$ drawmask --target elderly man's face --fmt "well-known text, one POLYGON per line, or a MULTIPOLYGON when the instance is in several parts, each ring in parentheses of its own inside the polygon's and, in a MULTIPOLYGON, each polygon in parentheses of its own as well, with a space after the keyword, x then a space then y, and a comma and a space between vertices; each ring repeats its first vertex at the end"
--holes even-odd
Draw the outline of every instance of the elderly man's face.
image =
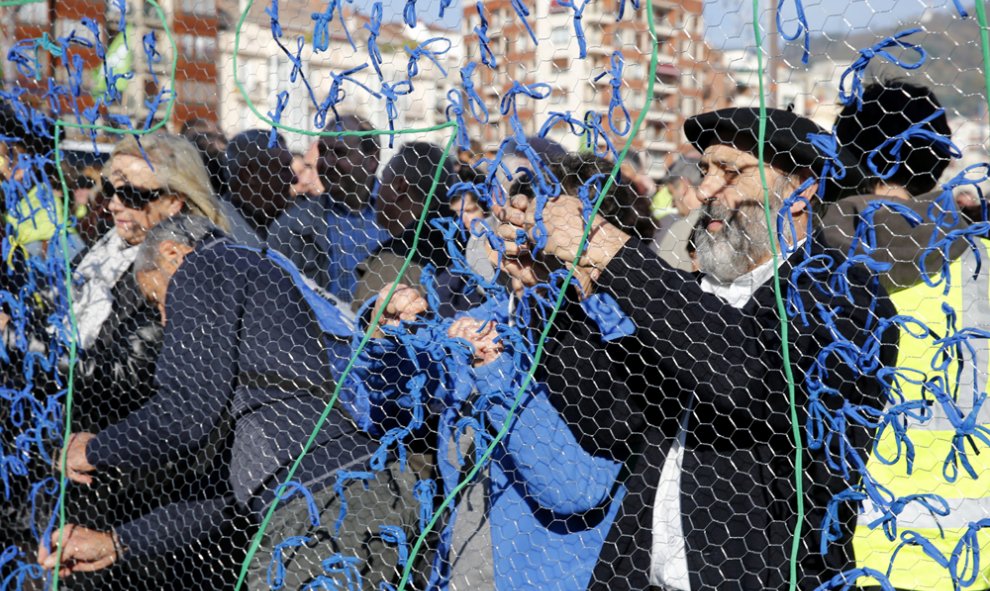
POLYGON ((166 325, 166 300, 168 287, 172 277, 183 262, 186 255, 193 251, 192 247, 165 240, 159 245, 157 263, 156 268, 136 273, 135 278, 139 291, 148 302, 157 307, 160 313, 162 326, 166 325))
POLYGON ((161 322, 165 326, 166 320, 165 304, 169 279, 161 269, 155 269, 136 273, 136 282, 141 293, 148 302, 157 307, 161 316, 161 322))
MULTIPOLYGON (((725 145, 714 145, 706 149, 700 164, 704 178, 698 190, 703 206, 703 212, 695 238, 699 269, 723 282, 730 282, 754 269, 771 257, 771 236, 767 229, 763 207, 764 197, 763 185, 759 175, 759 160, 750 153, 725 145)), ((774 220, 783 200, 795 190, 797 182, 769 165, 765 167, 772 216, 774 220)))

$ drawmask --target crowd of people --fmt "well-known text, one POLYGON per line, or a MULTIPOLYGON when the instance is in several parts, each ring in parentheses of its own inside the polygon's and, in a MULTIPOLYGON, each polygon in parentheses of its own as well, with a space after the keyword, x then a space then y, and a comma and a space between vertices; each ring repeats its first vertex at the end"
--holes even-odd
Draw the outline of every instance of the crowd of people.
MULTIPOLYGON (((829 131, 787 110, 768 109, 762 145, 758 109, 734 108, 694 115, 685 122, 686 149, 659 188, 630 157, 606 186, 614 161, 536 137, 508 146, 500 164, 477 143, 453 157, 428 141, 402 143, 385 163, 375 129, 359 115, 341 115, 300 155, 267 130, 245 131, 228 140, 202 120, 187 123, 181 136, 162 132, 119 140, 97 176, 83 170, 72 183, 72 301, 79 360, 70 374, 75 392, 68 443, 43 470, 67 473, 66 524, 39 540, 12 516, 4 540, 76 589, 233 588, 241 577, 246 589, 397 588, 466 590, 579 589, 784 589, 882 585, 905 589, 953 589, 953 575, 934 564, 930 547, 887 535, 890 513, 948 556, 973 522, 990 515, 990 489, 977 481, 987 454, 968 456, 963 467, 977 484, 944 494, 946 511, 926 512, 896 500, 946 490, 941 466, 961 432, 954 415, 988 424, 978 396, 987 382, 985 340, 951 354, 938 344, 947 331, 990 321, 980 207, 946 200, 938 184, 954 154, 944 113, 931 90, 902 81, 870 84, 829 131), (903 443, 876 418, 921 400, 924 410, 893 420, 924 444, 912 447, 913 472, 897 462, 903 443), (932 363, 937 353, 976 370, 948 400, 931 385, 953 370, 932 363), (493 166, 506 171, 504 200, 481 194, 493 166), (428 523, 445 498, 453 500, 427 535, 428 523), (542 179, 553 178, 558 195, 547 198, 542 179), (964 321, 947 325, 944 302, 964 321), (259 545, 249 554, 252 536, 265 523, 259 545), (932 334, 897 319, 911 316, 932 334)), ((3 187, 24 182, 26 155, 47 150, 9 115, 4 122, 3 187)), ((8 241, 21 258, 53 256, 54 221, 39 232, 38 215, 8 216, 8 241)), ((0 320, 6 343, 21 329, 6 309, 0 320)), ((990 568, 977 563, 974 577, 990 589, 990 568)))

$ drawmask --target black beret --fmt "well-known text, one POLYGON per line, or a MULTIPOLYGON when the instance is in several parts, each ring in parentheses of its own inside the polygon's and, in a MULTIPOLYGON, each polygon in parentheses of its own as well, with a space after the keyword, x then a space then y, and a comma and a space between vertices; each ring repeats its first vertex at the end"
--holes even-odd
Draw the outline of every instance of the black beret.
MULTIPOLYGON (((767 108, 764 156, 768 163, 788 174, 804 169, 809 169, 819 176, 829 158, 810 141, 809 135, 829 133, 811 120, 786 110, 767 108)), ((756 108, 727 108, 698 115, 685 120, 684 129, 688 141, 702 153, 709 146, 717 144, 729 145, 756 155, 759 135, 760 111, 756 108)), ((857 159, 845 149, 839 149, 838 156, 845 169, 845 178, 836 181, 830 173, 824 189, 824 200, 831 201, 859 192, 865 177, 857 165, 857 159)))

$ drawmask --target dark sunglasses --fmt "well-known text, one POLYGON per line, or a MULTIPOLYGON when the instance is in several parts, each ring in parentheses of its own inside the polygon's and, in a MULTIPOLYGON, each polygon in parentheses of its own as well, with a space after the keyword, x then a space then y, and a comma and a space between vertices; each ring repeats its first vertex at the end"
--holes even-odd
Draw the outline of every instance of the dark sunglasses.
POLYGON ((124 206, 133 209, 141 209, 148 204, 162 197, 165 193, 160 189, 139 189, 127 183, 116 188, 107 178, 102 179, 102 191, 108 201, 115 196, 119 199, 124 206))

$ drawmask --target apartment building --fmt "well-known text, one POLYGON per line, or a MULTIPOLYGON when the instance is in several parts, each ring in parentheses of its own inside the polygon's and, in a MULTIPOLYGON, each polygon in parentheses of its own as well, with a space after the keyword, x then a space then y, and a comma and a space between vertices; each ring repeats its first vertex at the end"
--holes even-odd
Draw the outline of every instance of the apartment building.
MULTIPOLYGON (((214 0, 161 0, 160 12, 150 3, 131 0, 125 2, 126 15, 124 19, 127 44, 114 42, 123 34, 120 29, 121 15, 118 3, 89 0, 50 0, 0 8, 0 48, 4 55, 19 41, 51 39, 67 36, 73 31, 87 40, 93 36, 83 25, 82 19, 87 18, 100 24, 102 40, 114 62, 129 63, 134 77, 117 85, 122 99, 110 105, 105 113, 127 116, 135 127, 143 125, 148 115, 149 107, 161 90, 171 86, 171 69, 177 51, 179 57, 173 90, 181 97, 170 114, 169 126, 178 129, 185 120, 195 117, 215 120, 219 103, 217 88, 217 41, 218 17, 214 0), (161 58, 149 63, 143 39, 150 33, 154 34, 154 45, 161 58), (166 30, 171 32, 176 51, 169 42, 166 30)), ((61 60, 49 60, 47 52, 40 51, 42 68, 37 77, 25 76, 6 62, 3 75, 6 87, 19 86, 27 90, 24 100, 44 108, 49 76, 61 84, 67 84, 68 76, 61 60)), ((100 76, 96 73, 101 64, 93 49, 75 49, 83 60, 82 95, 78 100, 79 109, 94 106, 94 96, 102 94, 100 76)), ((161 103, 153 119, 165 117, 165 105, 161 103)), ((61 97, 63 110, 71 111, 69 97, 61 97)), ((79 131, 68 129, 68 137, 82 137, 79 131)))
MULTIPOLYGON (((291 82, 293 64, 273 38, 265 3, 257 3, 246 17, 240 31, 236 74, 244 89, 244 95, 236 86, 233 65, 235 26, 219 33, 222 50, 219 62, 220 124, 228 136, 245 129, 266 127, 245 99, 245 93, 257 111, 267 116, 275 108, 278 92, 287 91, 289 101, 282 113, 281 124, 294 128, 315 131, 314 119, 317 109, 301 77, 291 82)), ((281 3, 279 17, 283 34, 282 43, 294 53, 298 50, 297 39, 301 36, 304 40, 300 63, 318 104, 328 96, 335 76, 368 64, 339 85, 346 95, 339 105, 339 112, 356 114, 366 118, 378 129, 389 129, 389 118, 384 97, 375 97, 361 86, 380 93, 382 84, 371 65, 368 47, 369 15, 346 8, 345 24, 354 42, 353 48, 338 17, 329 24, 327 49, 317 52, 313 50, 313 14, 326 10, 326 1, 310 0, 305 2, 281 3)), ((413 29, 400 22, 385 22, 381 25, 377 44, 382 55, 381 73, 386 83, 397 84, 408 78, 409 52, 433 37, 450 39, 450 49, 438 57, 447 75, 426 58, 419 59, 419 71, 409 92, 399 85, 395 105, 394 129, 426 129, 446 122, 446 93, 460 80, 457 71, 462 56, 460 33, 437 29, 423 22, 413 29)), ((395 146, 417 139, 444 144, 450 136, 449 130, 395 136, 395 146)), ((284 136, 292 149, 301 151, 312 139, 304 135, 286 132, 284 136)), ((446 43, 434 43, 429 48, 439 52, 446 48, 446 43)), ((382 137, 383 146, 388 144, 387 137, 382 137)), ((228 0, 235 7, 239 2, 228 0)))
MULTIPOLYGON (((551 111, 568 111, 579 120, 588 109, 607 115, 611 98, 610 75, 595 80, 601 73, 609 71, 614 51, 621 51, 624 63, 621 95, 633 122, 646 107, 646 118, 632 145, 644 158, 651 176, 662 177, 675 154, 684 150, 681 129, 684 119, 702 107, 707 74, 704 68, 708 51, 702 40, 702 1, 654 0, 652 7, 658 45, 658 64, 651 96, 647 96, 651 43, 647 12, 651 3, 643 2, 640 10, 627 3, 623 20, 616 22, 620 0, 604 0, 586 3, 581 20, 587 46, 587 57, 581 60, 574 24, 574 10, 553 0, 538 0, 530 6, 528 22, 536 37, 535 43, 509 0, 488 0, 482 3, 492 50, 499 63, 496 71, 479 65, 474 83, 493 116, 488 126, 469 121, 473 136, 490 146, 512 134, 507 120, 499 114, 499 102, 515 80, 523 84, 546 83, 552 87, 550 98, 539 101, 521 97, 517 108, 527 134, 536 134, 551 111)), ((475 3, 464 5, 463 33, 467 60, 480 61, 480 47, 475 29, 481 23, 475 3)), ((575 151, 583 140, 559 125, 550 136, 575 151)), ((615 146, 622 147, 627 139, 614 133, 605 126, 615 146)), ((615 126, 622 129, 621 119, 615 126)))

